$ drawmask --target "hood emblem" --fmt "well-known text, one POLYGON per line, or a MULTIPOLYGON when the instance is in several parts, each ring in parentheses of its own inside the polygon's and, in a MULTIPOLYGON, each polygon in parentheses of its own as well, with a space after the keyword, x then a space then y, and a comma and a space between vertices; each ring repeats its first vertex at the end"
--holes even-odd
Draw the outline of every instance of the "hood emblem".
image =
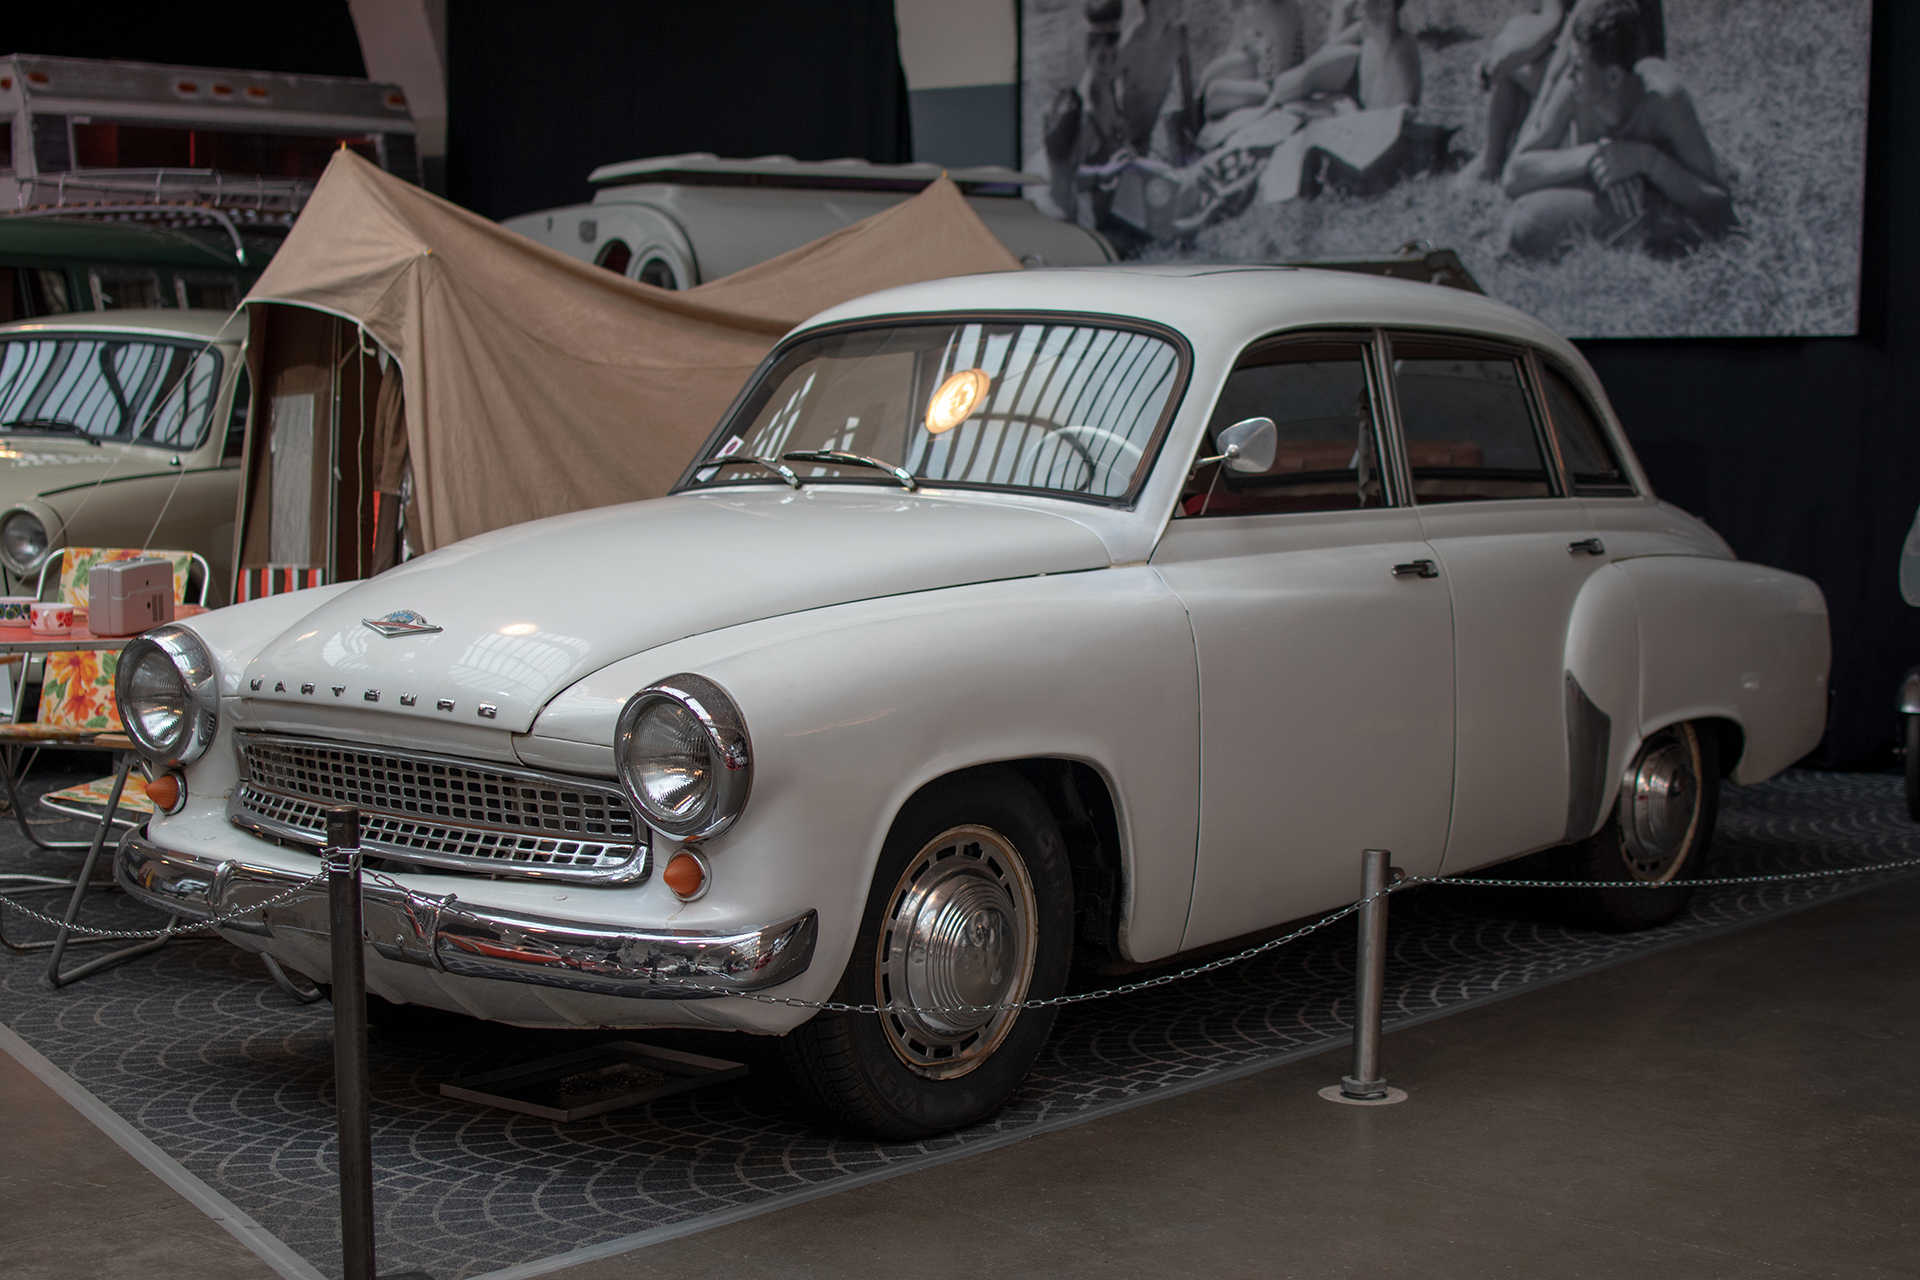
POLYGON ((401 609, 378 618, 363 619, 363 624, 386 638, 442 632, 443 628, 429 623, 422 615, 414 611, 401 609))

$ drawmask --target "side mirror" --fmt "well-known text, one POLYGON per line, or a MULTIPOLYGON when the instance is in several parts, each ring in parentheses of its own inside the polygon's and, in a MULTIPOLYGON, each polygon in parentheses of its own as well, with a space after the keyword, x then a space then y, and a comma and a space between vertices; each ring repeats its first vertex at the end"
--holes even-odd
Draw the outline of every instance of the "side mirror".
POLYGON ((1277 451, 1277 427, 1269 417, 1255 417, 1234 424, 1219 433, 1218 442, 1222 452, 1218 455, 1196 459, 1195 468, 1212 463, 1224 463, 1229 470, 1244 473, 1263 473, 1272 467, 1277 451))

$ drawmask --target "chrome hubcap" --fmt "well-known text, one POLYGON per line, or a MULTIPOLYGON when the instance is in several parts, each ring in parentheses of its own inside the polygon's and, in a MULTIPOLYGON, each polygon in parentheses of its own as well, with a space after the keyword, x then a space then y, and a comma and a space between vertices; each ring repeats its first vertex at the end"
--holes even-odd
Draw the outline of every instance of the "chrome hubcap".
POLYGON ((1683 731, 1668 731, 1648 742, 1630 767, 1623 788, 1620 824, 1624 857, 1633 879, 1658 882, 1670 879, 1679 871, 1697 825, 1701 788, 1693 739, 1683 731))
POLYGON ((894 1051, 914 1072, 943 1080, 966 1074, 994 1051, 1015 1021, 1018 1011, 981 1007, 1019 1002, 1028 990, 1036 950, 1035 896, 1024 864, 1011 843, 988 827, 960 826, 943 833, 911 860, 893 890, 879 945, 876 985, 877 1003, 900 1006, 881 1017, 894 1051))

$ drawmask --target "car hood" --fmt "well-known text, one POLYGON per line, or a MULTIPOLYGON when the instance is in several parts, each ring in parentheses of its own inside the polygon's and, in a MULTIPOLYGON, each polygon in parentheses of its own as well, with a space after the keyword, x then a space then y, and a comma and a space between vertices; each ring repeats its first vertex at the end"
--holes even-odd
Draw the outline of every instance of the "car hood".
POLYGON ((258 703, 253 718, 283 723, 300 718, 293 705, 336 706, 525 732, 550 697, 601 666, 667 642, 720 628, 838 603, 1006 578, 1107 567, 1111 558, 1094 532, 1065 515, 987 500, 850 488, 750 490, 667 498, 557 517, 490 533, 421 557, 332 597, 266 646, 248 663, 243 686, 258 703), (405 610, 433 629, 384 634, 366 623, 405 610))
POLYGON ((168 459, 179 455, 148 449, 133 449, 113 443, 99 445, 53 436, 0 436, 0 507, 16 503, 48 492, 99 481, 173 471, 168 459))

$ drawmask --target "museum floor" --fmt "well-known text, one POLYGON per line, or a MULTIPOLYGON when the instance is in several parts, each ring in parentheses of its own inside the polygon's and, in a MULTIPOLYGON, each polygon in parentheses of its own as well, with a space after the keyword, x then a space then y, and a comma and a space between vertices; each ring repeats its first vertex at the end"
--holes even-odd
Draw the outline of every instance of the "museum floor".
MULTIPOLYGON (((734 1277, 749 1268, 780 1276, 1143 1275, 1697 1276, 1914 1274, 1919 1253, 1911 1239, 1920 1146, 1912 1083, 1920 1074, 1913 1015, 1920 1009, 1919 879, 1910 876, 1391 1032, 1385 1042, 1385 1072, 1411 1099, 1392 1108, 1336 1107, 1315 1094, 1345 1067, 1342 1052, 1322 1053, 928 1167, 549 1274, 581 1280, 631 1276, 734 1277)), ((12 1059, 0 1055, 0 1245, 5 1275, 23 1277, 269 1277, 273 1271, 12 1059)))

